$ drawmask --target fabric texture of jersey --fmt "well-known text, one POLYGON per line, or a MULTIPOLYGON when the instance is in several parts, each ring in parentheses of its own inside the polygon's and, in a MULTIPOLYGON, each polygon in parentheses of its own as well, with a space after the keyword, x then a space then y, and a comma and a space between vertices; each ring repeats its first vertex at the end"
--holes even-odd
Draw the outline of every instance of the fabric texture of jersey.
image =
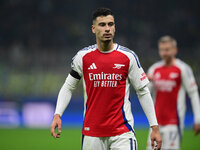
POLYGON ((72 69, 79 74, 79 76, 83 78, 84 96, 85 105, 84 106, 84 122, 82 131, 83 135, 99 137, 115 136, 129 131, 133 130, 133 118, 131 110, 131 105, 129 99, 129 94, 130 82, 136 90, 143 88, 149 82, 141 66, 137 57, 134 52, 122 46, 115 44, 114 49, 110 51, 105 53, 101 52, 97 49, 97 45, 93 45, 83 49, 79 51, 73 59, 72 65, 72 69))
POLYGON ((151 66, 148 72, 148 75, 153 82, 155 89, 155 109, 158 122, 159 125, 163 126, 172 124, 177 125, 183 128, 184 119, 186 107, 186 92, 190 93, 198 89, 191 69, 189 66, 182 61, 176 58, 175 65, 171 66, 165 66, 164 62, 162 61, 158 62, 151 66))

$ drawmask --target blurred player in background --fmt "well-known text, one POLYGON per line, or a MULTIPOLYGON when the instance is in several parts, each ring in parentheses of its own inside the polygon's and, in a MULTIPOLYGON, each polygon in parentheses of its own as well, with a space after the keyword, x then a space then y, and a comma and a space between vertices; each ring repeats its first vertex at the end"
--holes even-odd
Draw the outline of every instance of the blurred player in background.
MULTIPOLYGON (((186 91, 190 98, 194 114, 194 128, 195 135, 200 134, 200 107, 198 90, 193 74, 192 69, 185 63, 179 59, 175 57, 177 53, 177 43, 175 39, 169 36, 164 36, 159 39, 158 43, 159 53, 162 60, 152 65, 148 71, 148 76, 151 82, 150 86, 155 87, 155 109, 158 122, 163 142, 162 147, 163 150, 176 150, 180 149, 180 145, 181 137, 183 131, 185 111, 186 111, 186 91)), ((151 149, 151 145, 148 139, 148 148, 146 149, 151 149)))
POLYGON ((84 122, 82 131, 83 137, 83 141, 82 146, 83 150, 137 150, 137 144, 133 126, 134 121, 131 111, 131 105, 129 99, 129 88, 131 83, 136 90, 143 109, 147 117, 152 130, 151 139, 153 147, 158 150, 161 148, 161 138, 158 126, 153 103, 149 90, 146 86, 149 82, 141 66, 137 57, 134 52, 113 42, 115 27, 114 16, 110 9, 100 8, 93 13, 93 20, 92 31, 96 36, 96 44, 80 50, 74 58, 71 67, 72 69, 60 91, 58 97, 56 109, 53 121, 51 127, 51 132, 55 139, 56 138, 60 137, 61 127, 61 117, 71 98, 72 92, 76 87, 81 78, 83 78, 84 98, 85 102, 84 117, 84 122), (55 133, 55 128, 58 127, 59 133, 55 133), (155 140, 156 144, 154 145, 155 140))

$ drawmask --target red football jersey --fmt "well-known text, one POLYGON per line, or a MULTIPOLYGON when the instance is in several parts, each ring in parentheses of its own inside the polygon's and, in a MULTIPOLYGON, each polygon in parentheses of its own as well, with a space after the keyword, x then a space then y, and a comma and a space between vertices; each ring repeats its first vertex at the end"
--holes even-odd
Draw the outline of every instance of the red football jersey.
POLYGON ((85 106, 84 113, 84 122, 82 131, 83 135, 99 137, 113 136, 117 135, 133 130, 133 118, 131 110, 131 105, 129 99, 129 94, 130 82, 136 90, 142 88, 149 82, 141 66, 137 57, 134 52, 122 46, 115 44, 114 49, 110 51, 103 53, 97 49, 97 45, 93 45, 79 51, 73 59, 72 65, 72 69, 78 73, 83 79, 84 95, 85 106))
POLYGON ((152 79, 153 84, 155 88, 155 109, 158 122, 159 125, 167 125, 172 124, 181 125, 183 128, 184 116, 185 116, 186 104, 185 100, 186 92, 190 92, 194 91, 197 87, 196 84, 191 68, 186 64, 177 58, 176 61, 174 65, 170 66, 166 66, 163 61, 158 62, 151 66, 148 72, 148 76, 152 79))

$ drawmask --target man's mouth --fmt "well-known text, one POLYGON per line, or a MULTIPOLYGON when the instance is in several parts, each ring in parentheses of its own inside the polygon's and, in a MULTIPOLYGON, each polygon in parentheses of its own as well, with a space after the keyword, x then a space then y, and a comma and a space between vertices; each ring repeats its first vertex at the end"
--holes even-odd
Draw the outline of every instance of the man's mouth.
POLYGON ((113 35, 111 34, 104 34, 103 36, 106 38, 109 38, 113 35))

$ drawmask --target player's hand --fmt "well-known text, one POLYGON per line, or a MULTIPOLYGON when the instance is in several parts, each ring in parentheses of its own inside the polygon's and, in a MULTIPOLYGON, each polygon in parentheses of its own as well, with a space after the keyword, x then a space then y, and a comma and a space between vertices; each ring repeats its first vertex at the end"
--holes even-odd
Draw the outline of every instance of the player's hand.
POLYGON ((152 127, 151 138, 151 143, 152 149, 156 150, 160 150, 161 148, 162 143, 162 139, 160 134, 159 127, 157 126, 152 126, 151 129, 152 127), (156 145, 153 143, 156 142, 156 145))
POLYGON ((60 138, 61 130, 61 120, 60 115, 56 114, 53 119, 51 126, 51 134, 56 140, 56 138, 60 138), (58 133, 55 132, 55 130, 58 126, 58 133))
POLYGON ((200 124, 194 124, 193 128, 195 135, 198 135, 200 132, 200 124))
POLYGON ((148 77, 149 81, 152 81, 152 77, 148 74, 147 75, 147 79, 148 77))

